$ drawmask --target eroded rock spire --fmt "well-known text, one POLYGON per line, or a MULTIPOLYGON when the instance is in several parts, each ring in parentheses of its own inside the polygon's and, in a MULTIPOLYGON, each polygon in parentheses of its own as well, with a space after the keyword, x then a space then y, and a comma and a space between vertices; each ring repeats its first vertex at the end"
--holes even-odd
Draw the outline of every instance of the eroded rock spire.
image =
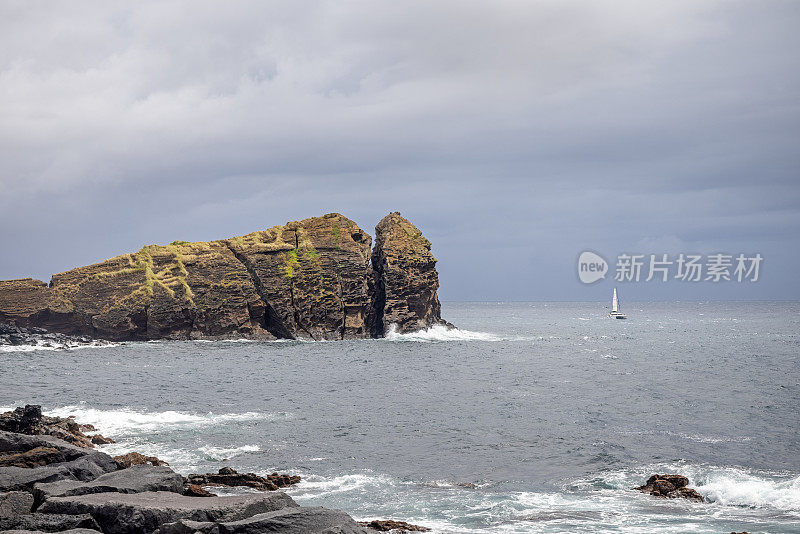
POLYGON ((367 322, 373 337, 382 337, 393 328, 399 333, 411 332, 439 324, 451 326, 441 319, 441 308, 437 293, 439 287, 438 274, 435 267, 437 261, 431 251, 431 243, 422 234, 420 230, 397 212, 393 212, 382 219, 376 227, 376 239, 372 254, 373 276, 371 286, 372 306, 367 322))

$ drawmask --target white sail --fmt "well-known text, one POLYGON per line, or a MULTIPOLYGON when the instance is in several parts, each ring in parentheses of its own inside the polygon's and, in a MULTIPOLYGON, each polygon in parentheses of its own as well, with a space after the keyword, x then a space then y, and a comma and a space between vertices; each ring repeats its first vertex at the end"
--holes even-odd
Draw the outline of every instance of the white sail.
POLYGON ((617 292, 616 288, 614 288, 612 302, 612 307, 611 312, 618 312, 618 301, 617 292))

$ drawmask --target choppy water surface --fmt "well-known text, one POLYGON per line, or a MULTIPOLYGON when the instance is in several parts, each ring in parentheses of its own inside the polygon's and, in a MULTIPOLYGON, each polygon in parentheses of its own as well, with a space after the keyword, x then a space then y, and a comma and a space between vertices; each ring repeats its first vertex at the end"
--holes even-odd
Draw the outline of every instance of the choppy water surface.
POLYGON ((461 332, 431 331, 387 339, 344 342, 173 342, 133 343, 73 350, 0 352, 0 402, 4 407, 39 402, 49 414, 75 415, 119 442, 103 448, 113 453, 135 450, 165 459, 182 473, 211 471, 227 464, 241 471, 297 473, 304 481, 288 492, 300 503, 344 509, 358 519, 393 518, 429 525, 439 532, 767 532, 800 533, 800 306, 796 303, 627 304, 628 322, 606 319, 603 305, 582 303, 444 303, 443 316, 462 328, 461 332), (708 503, 659 500, 630 490, 653 472, 685 473, 708 503))

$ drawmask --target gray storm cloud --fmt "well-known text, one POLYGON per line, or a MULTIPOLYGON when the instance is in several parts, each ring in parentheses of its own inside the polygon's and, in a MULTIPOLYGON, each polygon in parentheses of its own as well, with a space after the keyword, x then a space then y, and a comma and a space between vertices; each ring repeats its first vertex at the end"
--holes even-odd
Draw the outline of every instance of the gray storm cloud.
POLYGON ((689 251, 762 252, 771 271, 755 286, 637 286, 641 298, 799 298, 800 288, 794 280, 800 225, 800 138, 799 4, 788 2, 312 2, 233 2, 83 3, 3 2, 0 11, 0 278, 50 274, 156 242, 223 237, 330 211, 344 212, 369 231, 385 212, 399 209, 428 235, 440 260, 444 299, 604 299, 607 287, 582 288, 573 273, 574 256, 587 247, 610 255, 644 246, 685 247, 689 251))

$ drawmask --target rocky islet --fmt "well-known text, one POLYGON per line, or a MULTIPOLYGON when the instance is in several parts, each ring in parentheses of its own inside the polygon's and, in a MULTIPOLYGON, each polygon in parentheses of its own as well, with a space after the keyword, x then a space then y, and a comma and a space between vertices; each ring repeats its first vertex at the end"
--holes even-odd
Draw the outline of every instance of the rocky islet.
POLYGON ((0 323, 6 323, 7 334, 0 330, 0 343, 19 344, 31 340, 30 336, 77 336, 78 340, 222 339, 226 338, 331 340, 382 337, 391 327, 402 333, 447 323, 441 319, 437 292, 439 283, 430 243, 417 228, 397 212, 387 215, 376 227, 376 242, 353 221, 337 213, 297 221, 236 237, 206 242, 175 241, 168 245, 149 245, 136 252, 54 275, 49 284, 32 278, 0 281, 0 323))

